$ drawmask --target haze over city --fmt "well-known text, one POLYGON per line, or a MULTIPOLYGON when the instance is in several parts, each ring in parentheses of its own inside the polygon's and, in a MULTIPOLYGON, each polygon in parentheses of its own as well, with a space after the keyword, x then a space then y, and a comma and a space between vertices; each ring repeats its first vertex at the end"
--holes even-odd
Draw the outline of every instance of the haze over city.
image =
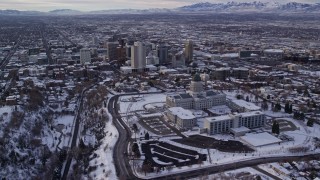
MULTIPOLYGON (((0 5, 0 9, 6 9, 29 10, 48 11, 56 9, 71 9, 85 11, 101 10, 116 9, 126 9, 130 8, 135 9, 162 8, 174 8, 201 2, 220 3, 226 3, 229 1, 219 0, 209 0, 205 1, 201 0, 148 0, 40 0, 1 0, 0 5)), ((285 3, 292 2, 292 0, 260 0, 260 2, 271 2, 285 3)), ((297 0, 293 2, 306 3, 316 3, 320 2, 319 0, 297 0)), ((233 0, 233 2, 253 2, 253 0, 233 0)))

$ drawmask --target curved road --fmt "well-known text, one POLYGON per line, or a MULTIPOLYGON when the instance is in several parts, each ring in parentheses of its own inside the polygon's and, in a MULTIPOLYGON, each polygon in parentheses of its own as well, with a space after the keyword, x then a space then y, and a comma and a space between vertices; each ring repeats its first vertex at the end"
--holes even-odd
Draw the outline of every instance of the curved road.
POLYGON ((166 175, 158 177, 152 178, 149 179, 158 180, 174 180, 184 178, 182 179, 196 178, 202 175, 208 175, 226 171, 242 168, 255 166, 261 164, 276 162, 281 162, 281 161, 285 162, 292 161, 299 161, 304 160, 319 159, 320 157, 320 153, 316 153, 318 154, 310 155, 306 155, 287 157, 277 157, 259 158, 251 160, 248 160, 232 163, 210 167, 195 169, 185 172, 176 173, 171 175, 166 175))
MULTIPOLYGON (((117 103, 120 96, 136 95, 143 94, 158 94, 156 93, 134 93, 128 94, 116 95, 109 99, 108 110, 113 117, 113 122, 119 133, 119 138, 115 145, 113 157, 117 175, 121 179, 142 179, 135 176, 133 172, 129 163, 129 159, 126 154, 127 152, 128 142, 132 141, 131 136, 131 132, 129 128, 123 121, 118 111, 117 103)), ((261 164, 276 162, 286 161, 298 161, 312 159, 320 159, 320 153, 310 155, 305 155, 286 157, 262 157, 255 159, 242 161, 220 165, 213 166, 209 167, 200 167, 195 169, 187 170, 183 172, 174 173, 174 174, 161 175, 143 179, 150 179, 161 180, 165 179, 169 180, 194 178, 204 175, 213 174, 225 171, 254 166, 261 164)))
MULTIPOLYGON (((77 146, 79 131, 81 120, 80 112, 82 111, 83 107, 83 100, 85 92, 92 88, 93 87, 99 83, 96 83, 82 90, 80 97, 80 105, 79 105, 76 113, 75 120, 76 120, 73 134, 71 144, 72 145, 68 148, 71 150, 75 147, 77 146)), ((70 154, 67 158, 66 163, 64 170, 62 174, 62 178, 60 179, 66 180, 68 176, 68 174, 71 164, 72 160, 72 156, 70 154)))
POLYGON ((126 125, 121 118, 120 113, 119 115, 117 104, 120 96, 140 95, 145 94, 155 94, 164 93, 162 92, 156 92, 152 93, 136 93, 126 94, 116 95, 110 98, 108 105, 108 110, 111 115, 112 115, 113 119, 113 123, 117 129, 119 133, 119 136, 113 150, 113 158, 116 170, 116 173, 119 178, 124 179, 139 179, 134 174, 129 163, 129 159, 127 155, 127 148, 130 141, 132 141, 131 136, 131 132, 130 128, 126 125))

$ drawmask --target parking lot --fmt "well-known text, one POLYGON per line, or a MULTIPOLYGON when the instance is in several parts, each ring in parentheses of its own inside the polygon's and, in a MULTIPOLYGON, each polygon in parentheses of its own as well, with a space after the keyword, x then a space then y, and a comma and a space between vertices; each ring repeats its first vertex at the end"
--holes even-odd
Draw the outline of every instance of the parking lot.
POLYGON ((139 123, 142 126, 147 130, 157 135, 168 135, 174 133, 169 127, 160 120, 161 117, 149 117, 147 118, 140 118, 139 123))
POLYGON ((174 166, 179 167, 197 164, 203 161, 206 161, 206 156, 207 155, 198 153, 197 151, 186 149, 169 144, 164 142, 156 141, 151 141, 143 143, 142 142, 141 148, 147 160, 152 163, 152 167, 158 167, 162 168, 168 166, 174 166))
POLYGON ((190 146, 199 148, 203 148, 207 149, 208 148, 212 149, 216 149, 223 152, 237 153, 242 152, 253 152, 254 150, 249 147, 238 141, 234 141, 230 140, 226 141, 218 140, 217 139, 199 135, 192 135, 187 138, 179 139, 174 139, 173 141, 190 146))
MULTIPOLYGON (((279 124, 280 130, 280 132, 289 131, 293 131, 297 130, 297 127, 291 122, 287 120, 283 119, 275 119, 275 122, 276 120, 279 124)), ((266 127, 267 129, 271 129, 272 127, 273 121, 270 121, 266 123, 266 127)))

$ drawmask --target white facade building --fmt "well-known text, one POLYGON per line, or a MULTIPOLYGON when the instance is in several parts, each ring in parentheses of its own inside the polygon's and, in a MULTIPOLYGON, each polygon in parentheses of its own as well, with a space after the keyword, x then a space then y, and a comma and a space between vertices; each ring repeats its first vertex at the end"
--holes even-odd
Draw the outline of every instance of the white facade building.
POLYGON ((183 130, 190 129, 195 126, 197 122, 196 119, 196 118, 190 110, 183 109, 182 107, 171 107, 173 108, 169 108, 166 114, 167 114, 167 117, 174 123, 175 123, 178 128, 183 130))
POLYGON ((265 125, 266 117, 265 119, 265 114, 260 111, 253 111, 251 112, 247 112, 243 113, 226 115, 222 116, 213 117, 209 117, 205 119, 204 126, 208 131, 210 135, 222 133, 229 133, 231 128, 235 128, 246 127, 250 129, 262 127, 265 125))
POLYGON ((199 74, 196 74, 191 82, 190 86, 190 90, 186 93, 182 94, 178 94, 168 95, 166 98, 166 104, 170 107, 182 107, 186 109, 192 109, 201 110, 208 109, 214 106, 225 105, 226 103, 226 95, 215 92, 211 90, 209 91, 204 91, 203 85, 199 74))
POLYGON ((145 45, 141 42, 135 42, 133 46, 131 48, 131 67, 135 69, 142 69, 146 67, 146 49, 145 45))

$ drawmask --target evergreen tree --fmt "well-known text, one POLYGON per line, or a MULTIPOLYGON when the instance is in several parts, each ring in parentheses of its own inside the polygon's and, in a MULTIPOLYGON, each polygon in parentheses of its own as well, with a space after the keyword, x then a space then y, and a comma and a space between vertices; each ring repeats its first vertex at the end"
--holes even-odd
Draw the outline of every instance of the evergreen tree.
POLYGON ((312 127, 313 127, 314 121, 313 119, 309 119, 307 123, 307 126, 312 127))
POLYGON ((308 96, 309 97, 310 96, 307 88, 306 88, 304 92, 304 96, 308 96))
POLYGON ((281 133, 280 132, 280 127, 278 122, 276 121, 274 121, 272 127, 272 133, 277 134, 281 133))
POLYGON ((305 114, 303 112, 301 113, 300 114, 300 120, 303 120, 304 122, 305 118, 305 114))
POLYGON ((276 129, 275 127, 276 132, 275 133, 279 135, 280 133, 280 127, 279 123, 276 123, 276 129))
POLYGON ((142 167, 142 171, 146 173, 144 174, 147 175, 145 174, 153 171, 152 162, 151 164, 150 160, 146 159, 143 161, 142 167))
POLYGON ((275 133, 276 131, 276 123, 278 122, 274 121, 273 122, 272 129, 272 133, 275 133))
POLYGON ((281 106, 278 101, 275 105, 275 110, 277 111, 281 111, 281 106))
POLYGON ((246 96, 246 101, 249 102, 249 96, 246 96))
POLYGON ((135 157, 140 158, 141 155, 138 144, 137 143, 133 143, 132 148, 132 152, 134 153, 135 157))
POLYGON ((149 140, 150 136, 149 138, 149 134, 148 131, 145 135, 145 140, 149 140))
POLYGON ((293 110, 292 108, 292 104, 290 104, 289 109, 289 114, 292 114, 293 110))
POLYGON ((285 113, 289 113, 290 111, 290 107, 288 102, 285 103, 285 109, 284 107, 285 113))

